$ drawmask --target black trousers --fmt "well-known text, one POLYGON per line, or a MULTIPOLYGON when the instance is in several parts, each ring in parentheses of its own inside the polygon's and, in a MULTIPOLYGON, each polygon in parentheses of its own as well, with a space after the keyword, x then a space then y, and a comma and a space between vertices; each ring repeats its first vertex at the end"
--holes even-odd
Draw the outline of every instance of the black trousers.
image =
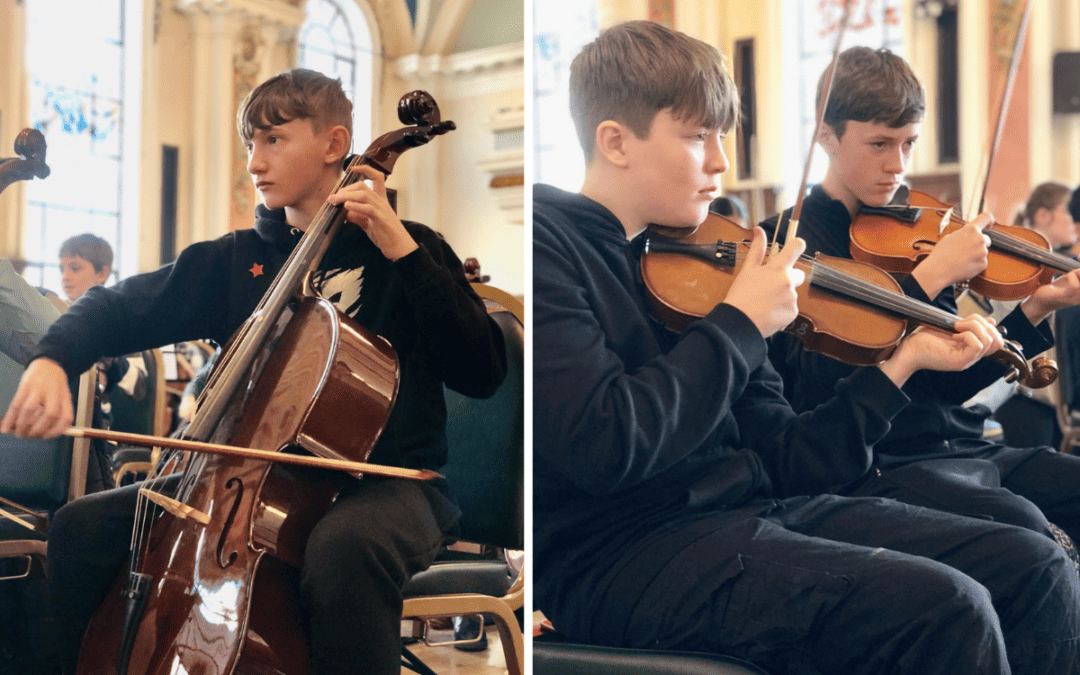
MULTIPOLYGON (((402 479, 366 479, 349 484, 310 534, 300 578, 300 595, 308 621, 313 672, 319 675, 342 673, 383 675, 400 674, 402 588, 411 576, 429 566, 446 538, 456 529, 457 509, 440 486, 402 479)), ((50 599, 55 613, 63 672, 74 673, 82 636, 90 619, 127 561, 138 485, 85 496, 59 509, 50 525, 48 558, 50 599)))
MULTIPOLYGON (((595 611, 591 640, 607 645, 714 652, 740 657, 778 674, 876 674, 949 675, 1014 673, 1060 675, 1080 672, 1080 581, 1062 549, 1052 540, 1022 528, 952 515, 883 499, 822 496, 756 502, 731 511, 689 513, 650 534, 624 555, 604 563, 614 569, 604 601, 595 611)), ((575 608, 554 608, 552 619, 559 626, 559 613, 575 608)))
POLYGON ((892 469, 874 472, 863 482, 846 493, 855 496, 877 496, 957 514, 1021 526, 1053 538, 1049 523, 1055 523, 1080 545, 1080 456, 1062 454, 1049 447, 1020 448, 992 445, 975 457, 923 460, 892 469))

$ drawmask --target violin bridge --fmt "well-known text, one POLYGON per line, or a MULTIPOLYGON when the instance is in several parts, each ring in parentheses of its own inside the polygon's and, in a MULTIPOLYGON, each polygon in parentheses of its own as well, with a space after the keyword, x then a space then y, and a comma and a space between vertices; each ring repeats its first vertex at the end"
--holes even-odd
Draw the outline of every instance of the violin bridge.
POLYGON ((182 519, 190 518, 204 526, 210 524, 210 519, 209 515, 192 507, 158 493, 145 488, 141 488, 139 494, 154 503, 160 506, 166 511, 176 517, 182 519))
POLYGON ((950 207, 945 213, 939 225, 939 237, 943 234, 945 230, 951 222, 952 215, 955 207, 950 207))

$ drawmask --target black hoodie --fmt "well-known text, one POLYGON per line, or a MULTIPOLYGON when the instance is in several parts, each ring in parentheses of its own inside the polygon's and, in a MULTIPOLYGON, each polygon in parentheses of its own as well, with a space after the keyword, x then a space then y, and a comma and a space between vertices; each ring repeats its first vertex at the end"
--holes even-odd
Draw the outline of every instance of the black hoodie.
POLYGON ((621 558, 651 532, 691 510, 727 510, 754 500, 822 492, 837 481, 854 480, 870 467, 872 443, 887 432, 890 418, 907 403, 907 399, 878 368, 864 369, 836 385, 836 397, 815 411, 797 417, 782 396, 780 380, 766 358, 766 344, 755 325, 739 310, 724 303, 677 335, 650 318, 637 261, 642 241, 628 242, 622 225, 610 211, 588 198, 539 184, 534 190, 534 528, 536 605, 569 635, 585 636, 621 558))
MULTIPOLYGON (((893 419, 893 429, 875 446, 875 465, 884 470, 917 460, 964 456, 980 456, 994 444, 983 440, 984 422, 991 412, 985 405, 963 405, 974 395, 1002 377, 1007 368, 989 357, 967 369, 957 372, 920 371, 910 378, 903 389, 913 402, 893 419)), ((812 409, 830 396, 835 382, 851 373, 855 368, 819 353, 807 352, 798 338, 786 333, 778 333, 770 338, 770 357, 785 381, 785 395, 797 411, 812 409)), ((849 259, 851 216, 843 203, 830 197, 820 186, 815 186, 804 202, 798 235, 807 242, 806 256, 817 253, 849 259)), ((1008 338, 1021 344, 1026 358, 1031 358, 1052 346, 1053 340, 1048 321, 1033 327, 1018 306, 1000 322, 1008 338)), ((904 276, 899 284, 907 295, 954 314, 957 308, 952 288, 947 288, 931 301, 913 276, 904 276)), ((778 221, 775 216, 761 225, 771 235, 778 221)))
MULTIPOLYGON (((466 280, 458 257, 438 234, 421 224, 404 223, 419 249, 391 263, 359 228, 346 222, 324 259, 314 282, 320 293, 364 327, 386 338, 393 346, 402 372, 398 395, 386 427, 370 457, 371 462, 407 467, 437 469, 446 461, 445 414, 442 384, 471 397, 487 397, 496 391, 505 374, 505 351, 501 333, 466 280)), ((118 356, 187 340, 208 339, 224 344, 252 313, 303 233, 286 224, 284 210, 270 210, 261 205, 256 208, 255 227, 189 246, 175 262, 150 273, 133 276, 111 287, 93 287, 55 323, 41 341, 38 354, 59 362, 70 377, 82 372, 102 356, 118 356)))

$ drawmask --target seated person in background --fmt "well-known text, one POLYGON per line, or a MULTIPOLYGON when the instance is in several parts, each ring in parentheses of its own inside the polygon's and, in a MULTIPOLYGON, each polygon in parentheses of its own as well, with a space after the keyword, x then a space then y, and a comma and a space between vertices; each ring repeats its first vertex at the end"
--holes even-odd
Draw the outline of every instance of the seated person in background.
POLYGON ((749 214, 745 204, 737 197, 733 195, 725 195, 716 198, 709 204, 709 211, 718 215, 724 216, 736 222, 744 228, 748 227, 749 214))
POLYGON ((0 351, 20 366, 25 367, 33 356, 40 339, 60 314, 52 304, 38 291, 17 274, 10 262, 5 259, 0 259, 0 351))
POLYGON ((1078 242, 1071 247, 1070 251, 1073 256, 1080 256, 1080 186, 1073 190, 1068 203, 1068 210, 1073 221, 1074 229, 1077 233, 1078 238, 1078 242))
MULTIPOLYGON (((61 314, 50 301, 18 274, 8 260, 0 259, 0 407, 6 408, 15 395, 19 381, 26 366, 37 352, 38 343, 61 314)), ((86 493, 98 492, 112 486, 108 462, 103 443, 96 440, 91 442, 92 454, 88 467, 86 493)), ((100 409, 96 407, 93 414, 95 422, 100 421, 100 409)))
POLYGON ((738 116, 737 90, 716 48, 644 20, 609 28, 575 58, 570 70, 570 107, 588 165, 580 195, 537 184, 534 190, 534 604, 571 640, 603 645, 711 652, 739 656, 776 673, 871 674, 1076 674, 1080 629, 1080 580, 1058 544, 1022 528, 942 513, 887 500, 821 495, 833 482, 858 479, 871 466, 873 443, 888 432, 890 419, 909 402, 899 387, 919 368, 963 369, 1002 342, 983 317, 964 319, 960 336, 917 330, 879 367, 864 368, 836 384, 836 395, 815 411, 796 416, 781 394, 781 381, 768 362, 765 338, 795 319, 801 239, 767 260, 764 234, 756 227, 748 253, 723 302, 680 334, 669 330, 651 317, 638 264, 649 224, 690 229, 705 220, 711 196, 728 165, 720 142, 738 116), (998 554, 1004 549, 1024 559, 1019 565, 998 554))
MULTIPOLYGON (((105 284, 112 272, 113 252, 108 241, 89 233, 72 236, 63 242, 59 251, 59 262, 62 288, 70 303, 74 303, 92 287, 105 284)), ((109 397, 114 388, 118 387, 133 400, 138 401, 145 398, 147 369, 140 353, 113 358, 105 357, 98 363, 103 379, 101 402, 105 428, 111 427, 111 407, 109 397)))
POLYGON ((74 303, 91 287, 104 284, 112 273, 113 251, 108 242, 101 238, 89 233, 72 236, 63 242, 59 251, 59 261, 62 289, 69 303, 74 303))
POLYGON ((1072 192, 1067 186, 1053 182, 1046 182, 1033 189, 1026 203, 1017 213, 1013 225, 1030 228, 1042 234, 1050 244, 1051 250, 1072 256, 1071 249, 1077 242, 1078 236, 1074 221, 1069 209, 1072 192))
MULTIPOLYGON (((985 405, 964 405, 973 395, 1001 379, 1007 368, 988 358, 963 372, 920 372, 902 388, 912 402, 896 416, 891 429, 875 446, 873 471, 856 481, 836 481, 834 490, 843 496, 882 497, 952 513, 1018 525, 1053 538, 1052 521, 1077 541, 1080 537, 1080 457, 1059 454, 1049 447, 1015 448, 984 438, 984 424, 991 412, 985 405)), ((899 189, 918 135, 925 108, 925 91, 906 62, 888 50, 853 47, 840 54, 818 142, 831 160, 825 177, 806 198, 797 234, 807 241, 807 253, 849 258, 851 220, 862 205, 882 207, 890 202, 899 189)), ((989 238, 972 222, 944 237, 900 284, 907 295, 956 313, 954 284, 973 278, 986 268, 989 238)), ((770 339, 770 358, 784 380, 784 394, 797 412, 811 410, 833 397, 837 382, 856 369, 822 354, 807 351, 796 336, 780 332, 770 339)), ((1080 271, 1073 271, 1039 288, 1000 321, 1010 339, 1018 342, 1029 359, 1047 350, 1054 342, 1047 319, 1052 312, 1080 301, 1080 271)), ((767 232, 776 228, 776 218, 763 224, 767 232)), ((1007 560, 1015 551, 1002 549, 1001 556, 1007 560)), ((817 88, 821 93, 825 83, 823 73, 817 88)))

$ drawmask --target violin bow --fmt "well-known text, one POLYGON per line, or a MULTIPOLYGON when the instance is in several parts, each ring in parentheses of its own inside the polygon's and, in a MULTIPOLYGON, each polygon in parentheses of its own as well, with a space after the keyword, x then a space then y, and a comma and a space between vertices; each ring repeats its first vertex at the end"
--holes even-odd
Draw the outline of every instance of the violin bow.
MULTIPOLYGON (((855 0, 844 0, 843 11, 825 86, 818 101, 816 121, 802 175, 795 203, 787 221, 787 233, 785 239, 785 245, 789 244, 796 236, 810 170, 817 140, 822 128, 826 108, 830 96, 843 37, 849 23, 851 7, 855 0)), ((777 242, 778 234, 782 227, 782 215, 774 232, 772 247, 772 253, 776 254, 779 250, 777 242)))
POLYGON ((1024 0, 1023 12, 1021 16, 1021 20, 1015 40, 1009 68, 1001 95, 996 126, 989 150, 985 155, 987 159, 987 167, 985 173, 982 177, 982 189, 973 191, 972 198, 977 192, 979 196, 977 208, 970 213, 981 213, 984 207, 989 182, 989 178, 1003 133, 1010 101, 1023 49, 1025 43, 1031 8, 1030 0, 1024 0))

